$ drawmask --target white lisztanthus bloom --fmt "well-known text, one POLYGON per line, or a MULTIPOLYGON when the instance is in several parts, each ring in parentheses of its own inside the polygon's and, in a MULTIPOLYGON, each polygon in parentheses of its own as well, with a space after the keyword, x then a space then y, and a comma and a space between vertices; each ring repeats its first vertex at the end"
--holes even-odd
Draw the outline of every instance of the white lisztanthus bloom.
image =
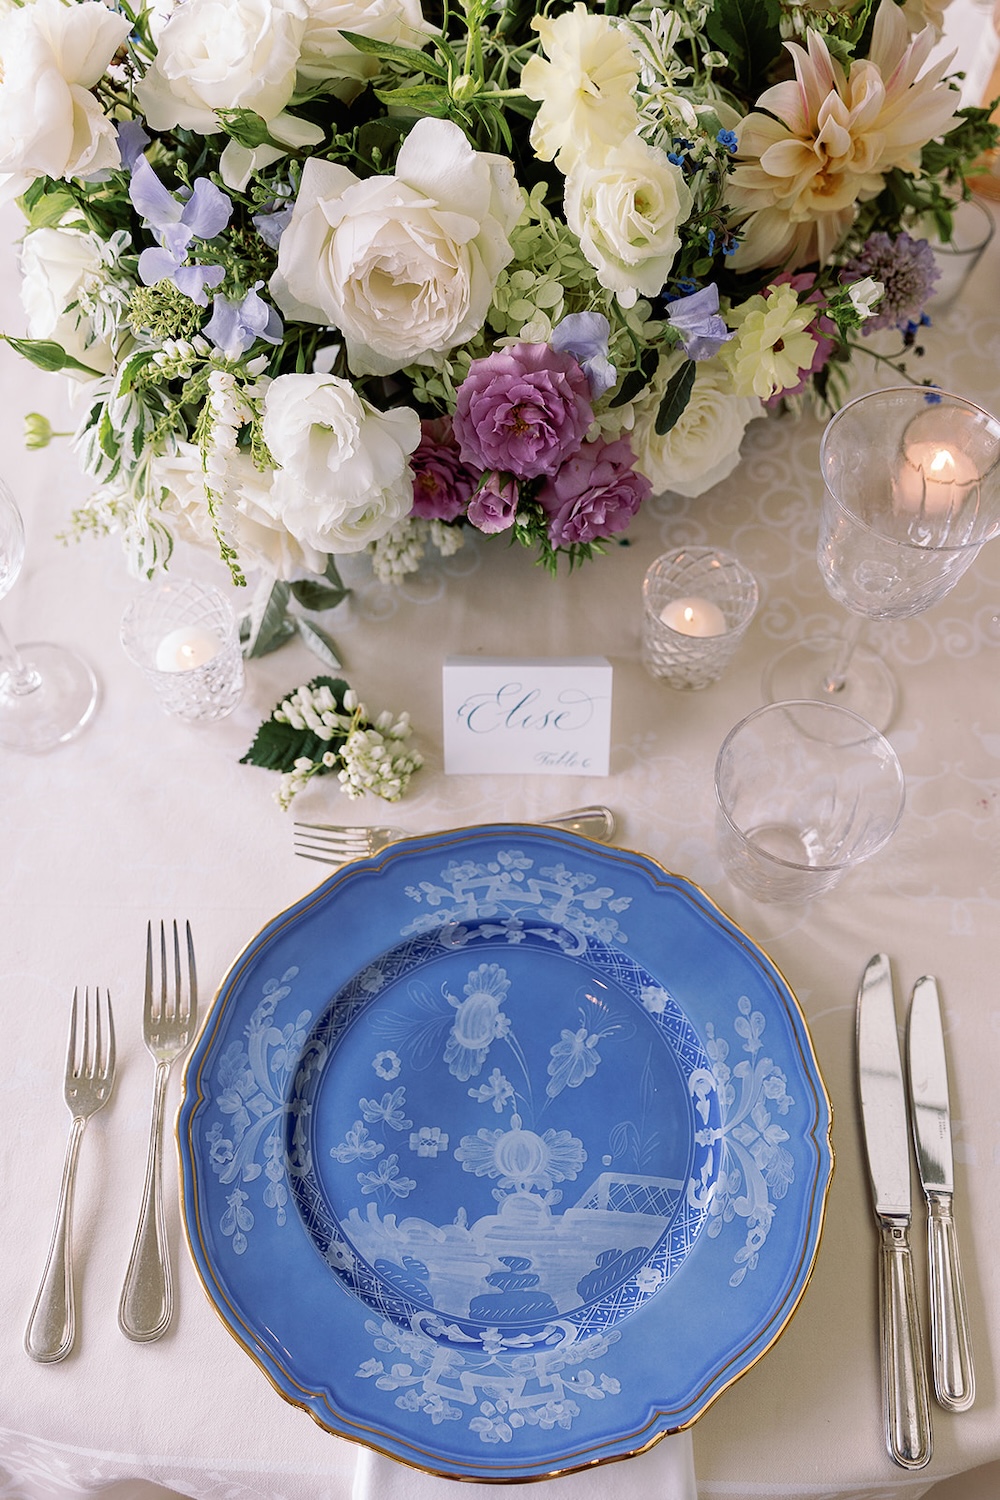
POLYGON ((121 160, 115 125, 93 93, 131 29, 130 21, 95 0, 66 5, 60 0, 36 0, 31 4, 0 12, 0 203, 23 193, 36 179, 81 177, 119 166, 121 160))

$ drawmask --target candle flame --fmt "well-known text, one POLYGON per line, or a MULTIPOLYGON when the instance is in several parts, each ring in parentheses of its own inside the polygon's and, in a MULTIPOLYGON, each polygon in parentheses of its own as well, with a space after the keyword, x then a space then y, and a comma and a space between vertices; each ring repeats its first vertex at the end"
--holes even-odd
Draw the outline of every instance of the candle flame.
POLYGON ((928 464, 928 469, 935 479, 941 479, 946 477, 950 479, 954 477, 956 468, 955 458, 951 451, 945 447, 936 451, 928 464))
POLYGON ((695 617, 695 610, 690 606, 686 606, 683 612, 683 616, 686 623, 690 623, 694 621, 695 617))

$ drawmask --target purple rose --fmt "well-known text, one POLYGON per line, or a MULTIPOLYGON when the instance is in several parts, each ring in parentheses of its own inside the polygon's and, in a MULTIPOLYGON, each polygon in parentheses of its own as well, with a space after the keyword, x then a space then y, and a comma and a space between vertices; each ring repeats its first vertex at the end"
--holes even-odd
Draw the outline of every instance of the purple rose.
POLYGON ((554 475, 564 460, 576 452, 592 420, 589 383, 577 360, 567 353, 554 350, 548 345, 521 343, 474 362, 457 393, 454 428, 463 461, 480 471, 499 470, 523 479, 554 475))
POLYGON ((450 417, 426 419, 421 422, 422 439, 409 460, 414 475, 412 515, 451 522, 464 514, 479 476, 464 466, 455 442, 450 417))
POLYGON ((549 517, 548 536, 554 548, 596 541, 625 530, 642 503, 651 493, 652 485, 648 478, 634 469, 635 457, 627 437, 610 442, 601 439, 585 443, 540 490, 537 498, 549 517))
POLYGON ((469 503, 467 519, 483 533, 494 534, 510 528, 514 522, 519 496, 517 482, 512 476, 492 472, 469 503))

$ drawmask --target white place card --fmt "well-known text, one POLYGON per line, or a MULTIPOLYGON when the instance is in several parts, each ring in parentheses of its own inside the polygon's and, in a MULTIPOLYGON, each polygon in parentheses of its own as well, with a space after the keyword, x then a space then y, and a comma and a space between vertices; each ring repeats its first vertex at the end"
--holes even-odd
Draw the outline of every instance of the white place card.
POLYGON ((516 660, 478 657, 448 657, 443 666, 444 753, 446 774, 543 774, 605 776, 609 774, 613 666, 603 657, 516 660))

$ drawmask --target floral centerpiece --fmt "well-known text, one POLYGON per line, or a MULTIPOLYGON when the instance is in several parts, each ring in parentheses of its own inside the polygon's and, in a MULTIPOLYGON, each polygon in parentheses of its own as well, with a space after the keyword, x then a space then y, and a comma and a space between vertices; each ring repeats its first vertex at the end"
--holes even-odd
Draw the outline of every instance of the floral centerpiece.
MULTIPOLYGON (((19 256, 29 337, 8 340, 32 361, 78 381, 81 416, 73 444, 96 488, 73 522, 76 531, 120 532, 137 572, 165 566, 177 536, 215 546, 239 584, 251 569, 264 575, 247 649, 269 650, 290 632, 286 603, 322 610, 343 597, 335 559, 368 549, 379 577, 400 577, 431 547, 453 552, 467 527, 526 543, 549 565, 578 562, 621 533, 652 491, 698 496, 736 466, 746 425, 770 406, 809 395, 833 402, 869 327, 896 325, 912 343, 936 270, 918 226, 932 218, 945 238, 968 165, 996 138, 986 110, 963 108, 947 62, 928 61, 941 29, 940 1, 689 0, 531 5, 512 0, 159 0, 141 9, 124 0, 0 0, 0 194, 18 197, 27 221, 19 256)), ((330 642, 297 617, 321 656, 330 642)))

